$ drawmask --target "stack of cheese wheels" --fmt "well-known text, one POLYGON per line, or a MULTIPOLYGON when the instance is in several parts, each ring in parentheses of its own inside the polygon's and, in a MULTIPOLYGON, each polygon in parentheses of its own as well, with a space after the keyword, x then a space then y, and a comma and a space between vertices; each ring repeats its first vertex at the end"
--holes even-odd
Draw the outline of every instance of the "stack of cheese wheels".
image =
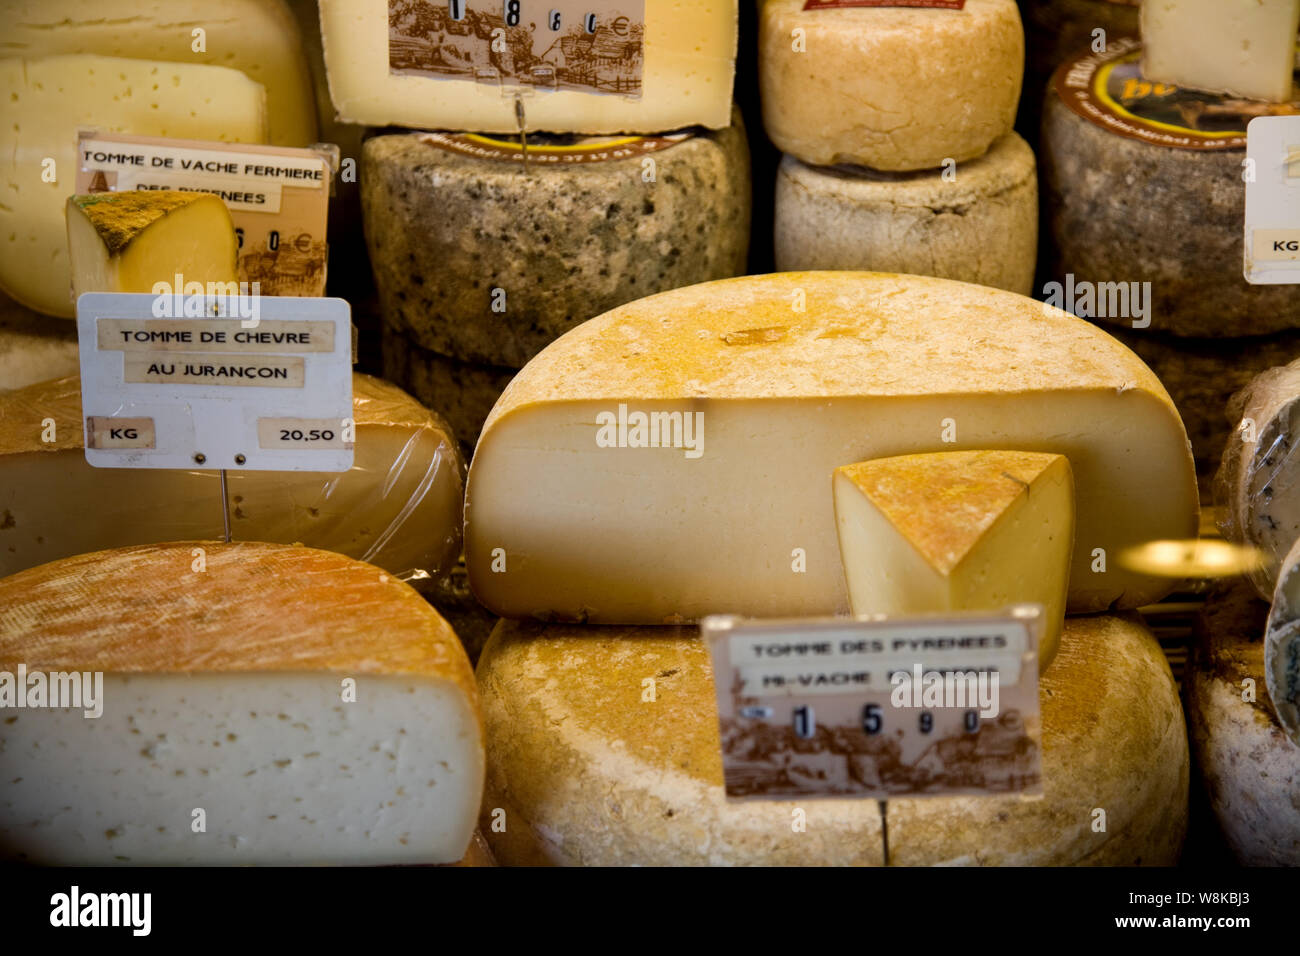
POLYGON ((0 727, 7 783, 0 797, 0 851, 7 859, 44 864, 109 865, 343 863, 453 863, 467 855, 479 809, 484 767, 483 732, 473 673, 453 630, 412 588, 374 566, 325 551, 273 544, 194 541, 97 552, 60 560, 0 580, 0 670, 24 675, 17 685, 26 709, 12 711, 0 727))
POLYGON ((1289 738, 1279 718, 1266 679, 1266 622, 1270 608, 1245 584, 1238 584, 1211 597, 1198 619, 1194 652, 1185 683, 1191 743, 1208 799, 1229 847, 1242 864, 1254 866, 1300 866, 1300 744, 1289 738))
POLYGON ((415 130, 370 138, 362 148, 360 179, 364 230, 380 306, 384 372, 446 417, 471 449, 486 415, 514 373, 558 335, 605 311, 651 293, 743 273, 747 258, 751 201, 749 157, 743 122, 732 103, 738 20, 738 0, 693 4, 659 0, 583 13, 531 3, 430 5, 322 0, 319 19, 329 91, 340 121, 415 130), (498 33, 508 36, 507 51, 498 50, 498 33))
POLYGON ((1278 37, 1288 75, 1292 63, 1294 27, 1268 26, 1268 44, 1249 27, 1255 17, 1285 18, 1299 8, 1290 2, 1247 5, 1191 3, 1182 0, 1142 6, 1142 36, 1112 37, 1103 49, 1082 45, 1060 64, 1047 89, 1042 118, 1043 203, 1054 251, 1045 288, 1048 301, 1113 329, 1160 375, 1184 416, 1201 474, 1211 473, 1228 433, 1222 410, 1229 396, 1254 374, 1300 356, 1300 298, 1286 285, 1251 285, 1243 277, 1247 126, 1254 117, 1294 113, 1295 105, 1188 86, 1199 75, 1201 87, 1224 88, 1223 69, 1247 72, 1231 84, 1248 86, 1264 59, 1277 60, 1278 37), (1238 26, 1248 32, 1238 39, 1231 31, 1238 26))
POLYGON ((760 13, 760 77, 766 133, 784 154, 776 188, 775 252, 778 270, 865 269, 946 277, 1029 294, 1033 284, 1037 242, 1037 181, 1033 151, 1012 131, 1024 67, 1024 36, 1015 0, 967 0, 960 10, 943 4, 870 5, 764 0, 760 13))
MULTIPOLYGON (((1171 586, 1162 578, 1095 559, 1145 541, 1194 536, 1199 519, 1195 480, 1186 434, 1165 391, 1132 353, 1087 322, 1018 295, 939 278, 820 271, 725 280, 652 296, 600 316, 560 337, 516 375, 485 424, 466 488, 466 560, 474 593, 495 614, 554 624, 501 623, 481 655, 478 673, 488 727, 489 785, 481 827, 503 863, 880 863, 879 814, 873 802, 816 801, 805 833, 791 833, 790 804, 730 805, 722 793, 717 713, 706 649, 686 625, 714 612, 775 619, 840 615, 873 598, 870 574, 894 578, 930 559, 925 522, 889 490, 895 478, 912 483, 917 500, 959 485, 963 467, 973 477, 954 508, 986 516, 997 530, 968 536, 968 514, 940 537, 975 558, 969 574, 987 583, 1039 562, 999 595, 952 607, 986 610, 1058 587, 1056 615, 1114 612, 1159 600, 1171 586), (895 524, 838 539, 832 477, 865 500, 840 517, 866 514, 868 501, 895 524), (1028 490, 1033 503, 999 526, 999 501, 1021 501, 991 475, 995 462, 1028 490)), ((1044 801, 956 799, 890 802, 892 863, 1173 863, 1186 826, 1186 736, 1176 692, 1160 648, 1135 617, 1068 617, 1041 646, 1044 801)), ((936 563, 926 570, 931 594, 954 594, 971 583, 936 563)))

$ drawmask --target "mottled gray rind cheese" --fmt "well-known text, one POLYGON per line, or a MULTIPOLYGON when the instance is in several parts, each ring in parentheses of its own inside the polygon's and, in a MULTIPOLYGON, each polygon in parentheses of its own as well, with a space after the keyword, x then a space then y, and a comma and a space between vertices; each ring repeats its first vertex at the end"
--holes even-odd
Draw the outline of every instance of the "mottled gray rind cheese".
POLYGON ((372 137, 364 144, 361 178, 365 232, 385 322, 425 348, 458 360, 518 369, 555 338, 589 318, 649 294, 744 273, 748 245, 751 201, 748 146, 738 112, 732 126, 715 132, 701 132, 660 151, 599 162, 560 164, 473 157, 435 146, 412 134, 372 137), (504 290, 504 303, 494 296, 494 289, 504 290))
MULTIPOLYGON (((1300 297, 1288 285, 1250 286, 1243 277, 1243 231, 1245 196, 1242 169, 1244 150, 1210 151, 1159 146, 1115 134, 1070 110, 1053 90, 1046 100, 1040 158, 1044 173, 1043 201, 1057 253, 1052 275, 1059 282, 1072 273, 1076 282, 1150 282, 1150 328, 1189 337, 1230 337, 1260 335, 1300 327, 1300 297)), ((1133 316, 1098 318, 1103 323, 1132 327, 1133 316)))
MULTIPOLYGON (((695 629, 662 627, 603 627, 502 621, 484 650, 476 671, 487 733, 488 767, 480 826, 502 865, 881 865, 879 808, 874 800, 728 801, 724 796, 714 680, 709 656, 695 629), (807 812, 806 832, 792 832, 792 810, 799 806, 807 812), (655 679, 655 701, 642 700, 645 679, 655 679), (490 826, 498 808, 505 811, 505 832, 490 826)), ((1040 680, 1043 798, 965 797, 890 800, 887 808, 891 862, 896 865, 1174 865, 1187 828, 1189 767, 1185 723, 1172 675, 1157 642, 1135 616, 1067 618, 1056 662, 1040 680), (1096 807, 1106 810, 1105 831, 1094 829, 1096 807)))
POLYGON ((1215 480, 1215 499, 1222 507, 1221 528, 1226 538, 1258 547, 1267 559, 1262 569, 1250 577, 1258 593, 1264 600, 1272 600, 1285 559, 1300 535, 1300 454, 1296 447, 1300 439, 1300 361, 1264 371, 1231 398, 1224 415, 1232 427, 1215 480))
POLYGON ((1300 541, 1297 542, 1282 560, 1265 635, 1264 663, 1267 688, 1279 721, 1292 741, 1300 747, 1300 541))
POLYGON ((1036 168, 1032 151, 1017 134, 1011 133, 996 142, 984 156, 956 166, 948 177, 943 170, 888 174, 854 166, 814 167, 785 155, 777 176, 775 219, 775 256, 777 271, 824 270, 864 270, 938 276, 1031 295, 1037 248, 1038 209, 1036 168))
POLYGON ((397 384, 410 393, 421 403, 445 419, 459 439, 467 460, 471 457, 483 424, 495 403, 517 372, 513 369, 457 361, 416 345, 399 332, 385 327, 381 335, 384 378, 397 384))
POLYGON ((1252 866, 1300 866, 1300 747, 1288 738, 1274 711, 1264 677, 1265 622, 1270 607, 1257 599, 1248 585, 1241 583, 1210 597, 1198 618, 1192 657, 1185 680, 1190 740, 1208 798, 1229 847, 1241 864, 1252 866))
POLYGON ((0 292, 0 392, 26 387, 34 383, 77 373, 80 367, 76 328, 74 324, 43 316, 25 308, 0 292))
POLYGON ((1300 356, 1300 333, 1290 332, 1232 340, 1183 338, 1148 330, 1137 330, 1111 326, 1106 329, 1137 354, 1157 376, 1170 394, 1184 423, 1192 446, 1198 473, 1205 481, 1203 492, 1208 493, 1211 480, 1223 456, 1225 446, 1238 421, 1229 421, 1228 402, 1233 394, 1248 384, 1253 377, 1269 368, 1287 363, 1300 356))

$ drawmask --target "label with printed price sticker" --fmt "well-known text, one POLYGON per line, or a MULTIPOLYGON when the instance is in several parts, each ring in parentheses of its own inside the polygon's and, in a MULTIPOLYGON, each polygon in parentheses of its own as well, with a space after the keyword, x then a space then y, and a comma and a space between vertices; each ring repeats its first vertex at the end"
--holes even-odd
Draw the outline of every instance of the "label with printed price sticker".
POLYGON ((353 465, 351 310, 344 299, 316 298, 88 293, 77 302, 87 462, 98 467, 344 472, 353 465))
POLYGON ((725 787, 728 798, 858 797, 871 798, 1042 793, 1038 683, 1037 648, 1044 621, 1041 605, 1018 605, 1004 611, 955 615, 797 620, 753 620, 727 615, 705 617, 700 630, 712 657, 718 703, 725 787))

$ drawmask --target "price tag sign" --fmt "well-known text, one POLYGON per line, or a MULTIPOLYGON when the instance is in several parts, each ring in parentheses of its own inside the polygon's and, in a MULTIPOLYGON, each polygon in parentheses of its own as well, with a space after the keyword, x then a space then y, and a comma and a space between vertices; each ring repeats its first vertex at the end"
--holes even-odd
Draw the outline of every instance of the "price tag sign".
POLYGON ((347 301, 334 298, 265 297, 88 293, 78 298, 77 315, 87 462, 96 467, 344 472, 353 465, 351 315, 347 301))
POLYGON ((1041 793, 1037 647, 1044 623, 1041 605, 1019 605, 1004 612, 952 616, 771 621, 714 615, 703 620, 700 630, 711 652, 718 703, 725 785, 728 798, 858 797, 873 798, 1041 793))
POLYGON ((1252 119, 1247 128, 1246 201, 1244 251, 1244 273, 1250 284, 1300 284, 1300 116, 1274 116, 1252 119))

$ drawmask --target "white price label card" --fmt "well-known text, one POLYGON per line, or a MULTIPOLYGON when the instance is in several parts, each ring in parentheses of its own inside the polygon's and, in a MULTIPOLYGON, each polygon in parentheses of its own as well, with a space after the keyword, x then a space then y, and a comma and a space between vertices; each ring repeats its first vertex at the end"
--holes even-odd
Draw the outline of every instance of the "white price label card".
POLYGON ((1041 605, 1019 605, 1001 612, 871 619, 751 620, 729 615, 705 617, 700 629, 711 653, 718 704, 725 787, 728 798, 857 797, 870 798, 1041 793, 1040 727, 1036 652, 1044 623, 1041 605))
POLYGON ((77 315, 87 462, 96 467, 344 472, 353 465, 352 372, 352 329, 349 303, 339 298, 243 296, 158 296, 150 294, 87 293, 78 298, 77 315))
POLYGON ((1246 192, 1244 274, 1250 284, 1300 284, 1300 116, 1256 117, 1247 127, 1247 161, 1243 172, 1246 192))

